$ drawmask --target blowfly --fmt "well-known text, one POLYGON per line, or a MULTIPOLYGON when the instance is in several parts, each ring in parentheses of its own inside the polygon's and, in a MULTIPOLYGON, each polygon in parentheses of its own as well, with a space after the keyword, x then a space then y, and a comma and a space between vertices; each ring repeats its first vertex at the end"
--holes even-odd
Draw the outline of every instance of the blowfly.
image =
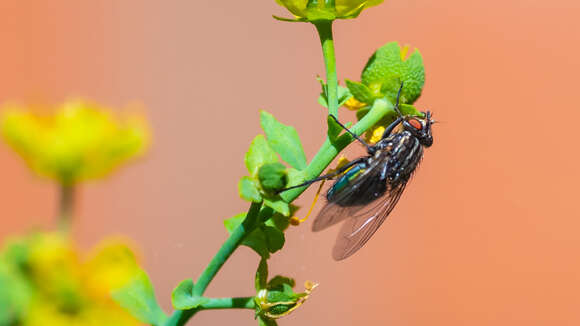
POLYGON ((354 160, 336 171, 305 182, 299 185, 284 189, 284 191, 303 186, 322 180, 337 179, 326 194, 327 202, 316 218, 312 227, 312 231, 319 231, 345 220, 340 230, 332 255, 335 260, 343 260, 356 252, 371 238, 393 209, 423 156, 423 147, 430 147, 433 142, 431 127, 435 121, 431 119, 431 111, 423 112, 424 117, 404 116, 399 109, 399 99, 403 85, 400 86, 394 109, 399 117, 385 129, 380 141, 373 145, 368 144, 338 121, 335 116, 330 115, 342 128, 366 147, 368 155, 354 160), (400 125, 399 131, 393 132, 400 125))

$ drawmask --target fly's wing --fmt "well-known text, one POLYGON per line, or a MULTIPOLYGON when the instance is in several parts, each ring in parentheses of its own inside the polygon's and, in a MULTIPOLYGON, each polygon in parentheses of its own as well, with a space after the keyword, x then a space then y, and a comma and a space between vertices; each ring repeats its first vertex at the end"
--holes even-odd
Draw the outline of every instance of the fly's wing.
POLYGON ((359 209, 352 217, 345 222, 341 228, 334 247, 332 255, 335 260, 342 260, 350 256, 360 249, 371 237, 381 225, 393 209, 406 186, 406 182, 402 182, 392 187, 389 187, 385 193, 371 204, 363 209, 359 209))
POLYGON ((351 217, 359 211, 369 205, 373 205, 379 199, 373 200, 374 194, 383 192, 385 187, 385 182, 380 180, 380 174, 382 167, 388 159, 388 155, 386 152, 384 157, 376 160, 362 173, 357 177, 347 186, 342 189, 338 194, 321 209, 312 226, 312 230, 316 232, 324 229, 351 217))

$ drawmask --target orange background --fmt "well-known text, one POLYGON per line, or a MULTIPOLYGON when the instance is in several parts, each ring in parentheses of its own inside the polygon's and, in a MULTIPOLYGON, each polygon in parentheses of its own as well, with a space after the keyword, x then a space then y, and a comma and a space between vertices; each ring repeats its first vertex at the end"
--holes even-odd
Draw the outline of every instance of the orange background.
MULTIPOLYGON (((335 29, 339 78, 357 79, 369 55, 382 44, 395 40, 420 48, 428 76, 418 107, 431 109, 441 123, 434 126, 435 142, 403 198, 383 227, 359 253, 340 264, 329 257, 337 229, 313 234, 306 225, 288 230, 286 248, 271 259, 271 272, 295 276, 300 286, 306 278, 322 284, 304 307, 281 321, 282 325, 350 325, 355 324, 422 325, 580 325, 580 212, 576 199, 580 179, 577 122, 580 118, 577 80, 580 73, 580 4, 576 1, 468 1, 390 0, 363 13, 358 20, 336 22, 335 29)), ((249 205, 238 198, 236 181, 246 173, 242 158, 253 136, 259 133, 258 109, 265 108, 280 120, 296 127, 310 158, 324 138, 324 111, 315 103, 319 88, 314 76, 324 74, 319 45, 312 25, 275 22, 270 14, 287 15, 273 1, 92 1, 20 1, 0 1, 0 101, 19 99, 34 103, 57 103, 69 96, 85 96, 118 108, 135 99, 145 104, 155 137, 148 156, 105 181, 92 182, 83 187, 74 235, 86 249, 108 234, 124 233, 137 241, 161 302, 169 311, 171 290, 182 278, 197 277, 227 236, 221 220, 246 210, 249 205)), ((0 147, 0 238, 53 223, 56 193, 52 184, 31 175, 21 162, 3 143, 0 147)), ((244 246, 233 255, 207 291, 209 296, 251 296, 257 256, 244 246)), ((255 325, 251 311, 209 311, 194 317, 199 324, 255 325)), ((310 190, 298 202, 308 206, 314 193, 310 190)), ((343 122, 353 118, 353 113, 341 112, 343 122)))

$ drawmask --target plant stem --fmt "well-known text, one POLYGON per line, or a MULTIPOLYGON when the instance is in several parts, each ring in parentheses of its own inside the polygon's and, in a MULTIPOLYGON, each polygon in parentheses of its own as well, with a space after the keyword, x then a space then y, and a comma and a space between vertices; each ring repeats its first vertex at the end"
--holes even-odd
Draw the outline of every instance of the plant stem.
POLYGON ((209 298, 210 301, 201 305, 196 309, 200 310, 221 309, 255 309, 255 304, 254 297, 235 297, 233 298, 209 298))
POLYGON ((336 70, 336 63, 332 29, 332 20, 325 20, 323 21, 318 21, 314 23, 318 32, 320 39, 326 71, 326 83, 327 81, 326 89, 328 104, 329 114, 338 117, 338 82, 336 70))
POLYGON ((70 231, 72 218, 73 217, 75 200, 75 188, 73 184, 62 183, 59 190, 60 196, 58 212, 58 224, 59 228, 62 232, 67 233, 70 231))
MULTIPOLYGON (((271 209, 265 209, 260 215, 260 209, 263 203, 252 203, 244 220, 232 233, 224 243, 194 284, 193 296, 202 296, 209 284, 226 261, 247 236, 258 226, 261 221, 260 216, 271 213, 271 209)), ((202 308, 198 308, 189 310, 177 310, 171 315, 164 326, 183 326, 195 313, 202 308)))

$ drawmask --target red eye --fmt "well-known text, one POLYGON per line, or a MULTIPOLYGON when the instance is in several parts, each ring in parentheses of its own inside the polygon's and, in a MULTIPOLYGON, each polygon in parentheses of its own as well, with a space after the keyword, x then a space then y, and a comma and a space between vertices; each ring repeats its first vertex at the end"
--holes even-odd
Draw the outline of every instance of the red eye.
POLYGON ((407 121, 411 126, 418 130, 421 130, 423 128, 422 123, 415 119, 411 119, 407 121))

